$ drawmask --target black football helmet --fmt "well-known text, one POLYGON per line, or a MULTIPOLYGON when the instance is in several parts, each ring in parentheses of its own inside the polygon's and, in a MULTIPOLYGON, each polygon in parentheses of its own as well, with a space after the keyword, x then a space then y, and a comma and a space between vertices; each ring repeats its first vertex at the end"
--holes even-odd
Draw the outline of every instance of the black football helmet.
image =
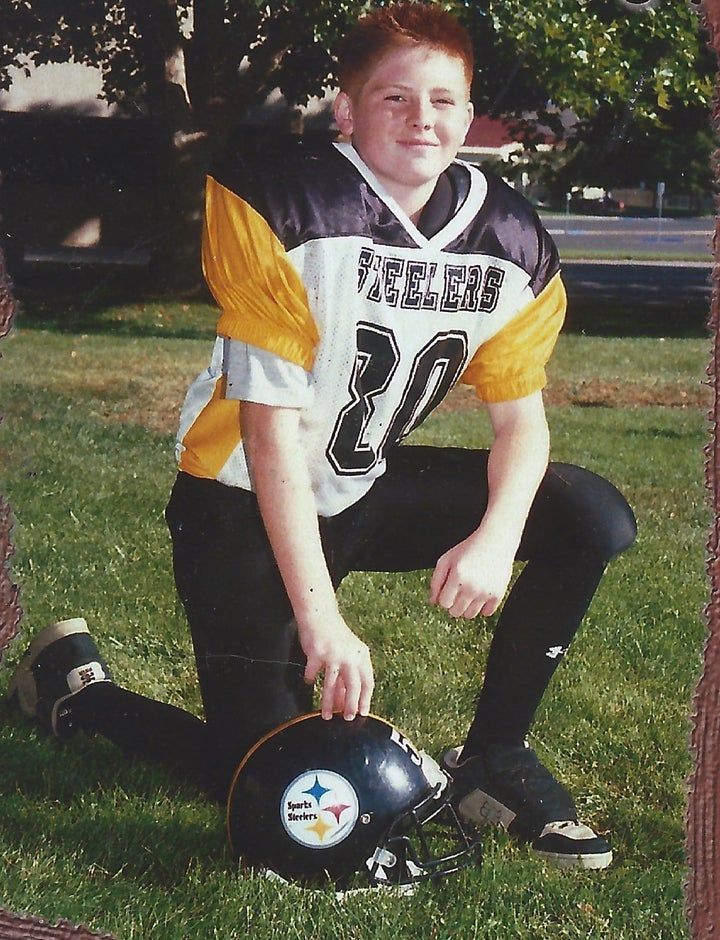
POLYGON ((249 751, 235 774, 227 803, 227 826, 231 852, 237 861, 310 888, 329 882, 345 890, 358 872, 364 874, 365 884, 401 887, 457 871, 480 859, 479 843, 465 830, 450 803, 451 781, 434 760, 414 747, 396 727, 379 717, 357 717, 349 723, 340 714, 327 721, 316 712, 290 721, 267 735, 249 751))

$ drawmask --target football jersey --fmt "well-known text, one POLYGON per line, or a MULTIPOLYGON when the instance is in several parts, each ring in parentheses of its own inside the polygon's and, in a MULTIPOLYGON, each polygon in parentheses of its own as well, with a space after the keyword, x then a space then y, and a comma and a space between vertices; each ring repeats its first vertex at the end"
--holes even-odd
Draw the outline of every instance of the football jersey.
POLYGON ((206 280, 221 309, 211 364, 190 387, 181 415, 177 449, 180 469, 193 475, 253 489, 242 440, 242 403, 227 388, 232 340, 262 350, 299 367, 307 374, 307 389, 298 390, 301 442, 320 515, 334 515, 358 500, 384 470, 386 448, 402 440, 426 418, 459 380, 474 386, 482 400, 496 402, 523 397, 544 387, 546 366, 564 316, 565 300, 556 249, 529 203, 497 177, 458 161, 446 171, 460 197, 446 221, 424 235, 382 186, 350 144, 251 136, 232 145, 217 162, 207 181, 203 263, 206 280))

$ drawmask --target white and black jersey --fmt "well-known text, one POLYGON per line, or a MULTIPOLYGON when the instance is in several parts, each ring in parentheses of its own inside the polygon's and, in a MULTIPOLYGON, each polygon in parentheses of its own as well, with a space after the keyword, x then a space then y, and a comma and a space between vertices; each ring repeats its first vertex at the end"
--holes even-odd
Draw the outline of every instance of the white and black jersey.
POLYGON ((242 440, 242 399, 301 409, 301 442, 320 515, 335 515, 360 498, 383 471, 385 449, 406 437, 442 400, 458 381, 473 385, 482 399, 491 403, 523 397, 544 387, 545 367, 563 320, 565 301, 556 249, 528 202, 496 177, 458 161, 448 168, 416 226, 348 144, 313 143, 303 139, 248 135, 228 148, 208 177, 203 252, 204 275, 222 310, 212 362, 191 386, 182 411, 178 447, 180 469, 197 477, 215 479, 227 485, 252 488, 242 440))

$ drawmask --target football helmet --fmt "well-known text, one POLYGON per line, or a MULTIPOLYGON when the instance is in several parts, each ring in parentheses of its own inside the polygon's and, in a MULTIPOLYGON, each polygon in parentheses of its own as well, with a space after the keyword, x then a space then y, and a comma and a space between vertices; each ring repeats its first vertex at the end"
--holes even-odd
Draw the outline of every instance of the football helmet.
POLYGON ((344 891, 359 871, 372 886, 405 886, 458 871, 480 859, 479 843, 465 830, 450 803, 451 781, 432 758, 421 752, 393 725, 375 715, 347 721, 338 713, 329 721, 314 713, 290 721, 268 734, 249 751, 234 776, 227 803, 227 829, 232 856, 239 862, 309 888, 329 882, 344 891))

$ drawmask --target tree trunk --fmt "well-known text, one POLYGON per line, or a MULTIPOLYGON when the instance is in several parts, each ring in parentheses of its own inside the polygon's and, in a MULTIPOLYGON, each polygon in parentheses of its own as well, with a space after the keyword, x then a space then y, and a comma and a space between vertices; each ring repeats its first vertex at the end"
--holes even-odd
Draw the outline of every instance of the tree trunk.
MULTIPOLYGON (((709 372, 714 390, 713 439, 707 449, 706 484, 711 496, 713 523, 708 543, 709 559, 707 568, 709 577, 710 597, 707 612, 709 630, 704 653, 704 669, 695 691, 693 724, 691 742, 695 760, 695 767, 690 782, 687 816, 687 847, 690 870, 686 886, 687 907, 693 940, 708 940, 720 936, 720 798, 717 785, 720 762, 720 478, 720 441, 717 434, 720 421, 720 247, 720 223, 716 221, 714 283, 710 322, 713 332, 713 352, 709 372)), ((704 10, 712 47, 720 58, 720 0, 706 0, 704 10)), ((716 130, 720 125, 720 87, 716 92, 713 121, 716 130)))
MULTIPOLYGON (((22 616, 22 609, 19 602, 19 587, 12 582, 10 564, 14 551, 12 536, 13 521, 10 505, 0 492, 0 663, 2 663, 3 653, 17 634, 22 616)), ((15 309, 15 302, 5 267, 2 250, 0 250, 0 339, 9 334, 12 328, 15 309)))
POLYGON ((133 17, 139 35, 138 54, 144 71, 147 103, 157 130, 156 154, 158 187, 153 259, 153 278, 155 287, 165 292, 192 293, 201 288, 200 243, 207 135, 199 128, 189 100, 185 64, 185 39, 180 31, 175 0, 129 0, 127 6, 133 17))

